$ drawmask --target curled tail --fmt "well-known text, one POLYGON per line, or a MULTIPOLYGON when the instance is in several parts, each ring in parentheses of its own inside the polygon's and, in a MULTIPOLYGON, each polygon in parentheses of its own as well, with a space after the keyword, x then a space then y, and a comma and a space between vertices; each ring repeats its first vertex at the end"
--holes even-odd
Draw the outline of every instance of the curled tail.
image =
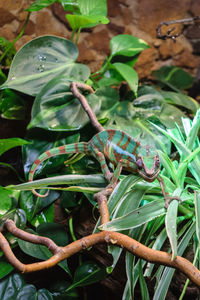
MULTIPOLYGON (((38 157, 33 164, 30 170, 28 179, 30 183, 31 181, 32 183, 34 175, 37 168, 42 162, 54 156, 65 154, 76 153, 81 153, 90 154, 90 152, 88 148, 88 143, 82 142, 78 143, 60 146, 55 148, 53 148, 45 152, 38 157)), ((47 191, 44 195, 40 194, 33 189, 32 191, 34 195, 44 198, 45 197, 48 195, 49 191, 47 191)))

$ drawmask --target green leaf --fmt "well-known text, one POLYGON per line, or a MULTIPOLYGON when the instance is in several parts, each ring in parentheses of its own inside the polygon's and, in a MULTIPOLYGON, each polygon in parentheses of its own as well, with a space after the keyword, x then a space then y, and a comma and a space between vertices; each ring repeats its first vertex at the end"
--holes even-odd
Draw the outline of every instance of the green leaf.
POLYGON ((193 84, 194 82, 194 78, 187 72, 180 68, 172 66, 165 66, 159 69, 160 70, 153 71, 153 74, 157 80, 165 84, 171 88, 175 90, 180 89, 186 89, 190 88, 193 84))
MULTIPOLYGON (((162 276, 159 280, 158 284, 156 288, 153 300, 165 300, 166 295, 174 273, 175 271, 175 269, 167 267, 165 267, 163 272, 162 270, 162 276)), ((183 253, 188 246, 189 243, 195 232, 195 223, 193 222, 181 240, 178 246, 178 255, 181 256, 182 256, 183 253)))
MULTIPOLYGON (((198 109, 192 123, 192 126, 191 126, 189 134, 187 136, 186 143, 185 143, 187 148, 190 150, 192 150, 194 146, 196 139, 197 141, 200 125, 200 109, 198 109)), ((183 122, 184 124, 184 119, 183 122)))
POLYGON ((0 279, 1 279, 10 273, 14 268, 11 264, 7 262, 7 260, 3 257, 4 258, 0 258, 0 279))
POLYGON ((149 47, 147 43, 141 39, 139 39, 130 35, 122 34, 121 34, 112 38, 110 42, 111 54, 112 56, 121 55, 130 57, 135 55, 141 52, 149 47))
POLYGON ((1 300, 7 300, 11 299, 22 300, 28 299, 41 300, 53 300, 53 298, 51 294, 48 290, 44 289, 41 289, 37 291, 35 287, 33 285, 27 284, 25 283, 23 278, 22 275, 16 274, 12 274, 12 275, 6 278, 2 281, 0 282, 1 300))
MULTIPOLYGON (((41 260, 45 260, 49 259, 53 255, 45 246, 28 242, 20 239, 18 239, 18 244, 22 251, 28 255, 41 260)), ((67 274, 71 275, 66 260, 64 260, 58 264, 67 274)), ((59 239, 57 236, 55 241, 53 239, 54 237, 55 239, 55 235, 51 235, 53 241, 55 242, 59 239)), ((64 240, 62 238, 58 241, 62 244, 64 243, 64 240)), ((61 230, 60 232, 60 228, 57 227, 58 230, 57 231, 58 234, 64 230, 61 230)), ((29 229, 30 233, 34 234, 34 231, 30 230, 29 229)), ((43 235, 48 237, 50 236, 48 235, 52 233, 48 233, 47 235, 43 235)), ((65 236, 65 241, 67 240, 65 236)), ((66 245, 67 244, 63 245, 66 246, 66 245)), ((63 237, 63 232, 62 235, 63 237)))
POLYGON ((10 138, 6 139, 0 139, 0 155, 1 155, 5 152, 15 147, 24 145, 25 144, 29 144, 29 142, 23 139, 19 138, 10 138))
POLYGON ((87 80, 90 74, 89 68, 85 65, 74 63, 78 56, 78 49, 72 42, 66 39, 54 36, 43 36, 34 39, 24 45, 16 54, 11 65, 7 81, 0 87, 2 89, 9 88, 14 89, 33 96, 37 95, 41 91, 42 87, 54 77, 60 75, 64 75, 68 79, 73 80, 82 79, 83 81, 87 80))
POLYGON ((93 27, 99 24, 105 24, 109 23, 109 21, 106 17, 102 16, 97 16, 91 15, 93 16, 89 16, 83 15, 85 16, 79 15, 75 15, 67 14, 66 17, 72 29, 75 30, 84 28, 88 28, 93 27))
POLYGON ((94 0, 96 1, 90 0, 77 0, 80 10, 81 14, 84 15, 89 15, 94 16, 92 15, 106 16, 107 14, 107 1, 105 0, 94 0))
MULTIPOLYGON (((75 98, 72 94, 70 90, 70 81, 66 79, 66 76, 57 76, 48 83, 44 87, 41 91, 37 96, 34 102, 32 110, 32 116, 30 124, 28 125, 28 129, 34 127, 38 127, 49 130, 56 131, 68 131, 77 130, 83 127, 83 126, 90 121, 86 113, 82 107, 79 100, 75 98)), ((94 94, 89 94, 86 98, 93 111, 98 114, 100 107, 100 99, 94 94)))
MULTIPOLYGON (((48 141, 48 135, 47 137, 46 132, 44 136, 40 135, 40 139, 36 140, 37 139, 32 138, 32 143, 23 146, 22 151, 23 155, 23 159, 24 171, 26 175, 27 176, 33 163, 39 156, 39 155, 52 148, 68 144, 79 142, 79 138, 80 136, 78 133, 68 136, 64 138, 58 138, 60 137, 59 133, 54 136, 50 138, 54 141, 48 141)), ((50 173, 54 173, 60 170, 61 167, 63 167, 64 163, 69 157, 69 155, 59 155, 57 156, 45 161, 37 170, 36 174, 42 175, 50 173)))
POLYGON ((151 202, 139 208, 134 210, 123 216, 115 219, 100 226, 99 227, 100 230, 104 230, 115 231, 124 230, 134 228, 146 223, 160 216, 165 214, 166 212, 163 201, 160 199, 151 202))
POLYGON ((99 267, 96 263, 88 261, 86 261, 80 265, 76 270, 74 276, 74 280, 73 284, 66 290, 68 291, 76 287, 86 286, 92 284, 101 280, 105 278, 106 276, 106 272, 105 268, 99 267))
POLYGON ((178 204, 178 200, 174 200, 170 202, 167 212, 165 221, 167 234, 169 239, 172 250, 172 256, 171 260, 173 260, 176 258, 177 254, 177 230, 176 226, 177 220, 178 204))
POLYGON ((140 264, 139 277, 140 288, 141 292, 142 300, 148 300, 150 299, 148 290, 146 282, 143 275, 143 271, 141 261, 140 259, 140 263, 139 266, 140 264))
POLYGON ((2 84, 6 81, 7 77, 6 76, 0 68, 0 84, 2 84))
POLYGON ((169 176, 170 177, 171 177, 175 184, 178 185, 177 171, 175 167, 171 161, 168 155, 165 153, 159 150, 157 150, 158 152, 161 163, 163 165, 169 176))
POLYGON ((37 11, 38 11, 52 4, 58 0, 37 0, 31 4, 31 5, 25 10, 30 12, 37 11))
POLYGON ((164 98, 167 103, 172 104, 179 106, 184 107, 188 109, 194 113, 196 112, 196 111, 199 107, 199 103, 191 97, 188 96, 180 93, 171 92, 167 91, 162 91, 161 89, 160 93, 164 98))
POLYGON ((59 194, 60 193, 55 192, 51 192, 46 198, 45 196, 45 201, 43 198, 37 197, 37 200, 34 199, 36 198, 31 191, 23 191, 21 192, 20 203, 20 207, 26 212, 27 220, 31 222, 36 215, 37 214, 41 212, 42 212, 43 209, 48 207, 51 204, 58 198, 59 194))
POLYGON ((11 190, 29 190, 36 189, 45 188, 49 185, 74 184, 81 184, 88 183, 92 185, 95 185, 96 183, 100 184, 104 184, 106 183, 105 178, 101 175, 95 174, 91 174, 93 175, 64 175, 46 178, 45 179, 35 180, 34 181, 21 184, 17 185, 11 185, 6 187, 10 189, 11 190))
POLYGON ((80 10, 78 2, 77 2, 73 0, 58 0, 59 4, 60 2, 63 7, 65 11, 71 12, 75 13, 80 14, 80 10))
POLYGON ((40 224, 37 228, 36 231, 40 236, 44 236, 49 238, 54 241, 57 245, 63 247, 67 245, 69 241, 69 239, 66 231, 62 225, 54 223, 42 223, 44 224, 40 224))
POLYGON ((137 95, 138 83, 138 76, 135 70, 131 67, 125 64, 121 63, 114 63, 113 65, 115 68, 125 80, 126 80, 130 87, 133 92, 134 92, 135 96, 137 95))
POLYGON ((199 244, 200 242, 200 193, 195 193, 195 209, 196 225, 196 233, 199 244))
POLYGON ((11 191, 7 190, 0 186, 0 200, 1 198, 0 205, 0 217, 4 215, 11 207, 12 205, 12 201, 10 196, 12 193, 11 191))
POLYGON ((26 103, 25 103, 23 98, 22 98, 16 93, 9 89, 5 89, 2 93, 0 105, 1 117, 4 118, 9 119, 20 120, 24 119, 27 112, 26 111, 26 103))

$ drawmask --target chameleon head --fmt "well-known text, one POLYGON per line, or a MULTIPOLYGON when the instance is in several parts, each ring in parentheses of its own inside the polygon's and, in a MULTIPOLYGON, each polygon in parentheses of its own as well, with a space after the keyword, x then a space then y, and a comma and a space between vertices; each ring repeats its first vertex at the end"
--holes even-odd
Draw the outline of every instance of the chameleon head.
POLYGON ((148 156, 150 155, 144 156, 139 155, 138 154, 136 163, 138 172, 143 179, 149 182, 151 182, 155 180, 159 174, 160 170, 160 164, 159 157, 157 154, 154 156, 148 156))

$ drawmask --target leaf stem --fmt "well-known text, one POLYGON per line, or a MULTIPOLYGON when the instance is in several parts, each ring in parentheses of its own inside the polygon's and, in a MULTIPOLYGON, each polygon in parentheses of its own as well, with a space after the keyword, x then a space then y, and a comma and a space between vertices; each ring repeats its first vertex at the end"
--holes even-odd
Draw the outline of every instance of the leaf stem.
POLYGON ((77 239, 74 233, 73 224, 73 219, 71 216, 69 219, 69 228, 71 236, 73 241, 76 241, 77 239))

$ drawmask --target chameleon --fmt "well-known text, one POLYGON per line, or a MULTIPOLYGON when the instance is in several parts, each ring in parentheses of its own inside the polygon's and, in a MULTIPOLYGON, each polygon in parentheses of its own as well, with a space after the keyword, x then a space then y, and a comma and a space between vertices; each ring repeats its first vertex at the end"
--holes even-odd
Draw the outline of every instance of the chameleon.
MULTIPOLYGON (((84 96, 79 92, 78 88, 81 89, 86 90, 92 93, 95 91, 88 85, 76 82, 72 82, 70 86, 73 95, 78 98, 83 108, 88 115, 94 127, 97 129, 98 133, 92 137, 90 141, 86 142, 82 142, 59 146, 46 151, 37 158, 31 167, 28 178, 29 182, 33 181, 35 172, 39 165, 45 160, 57 155, 83 153, 95 157, 99 163, 103 174, 105 178, 110 184, 117 183, 122 168, 132 173, 140 175, 142 179, 148 182, 153 182, 156 178, 159 180, 165 200, 165 207, 168 206, 169 199, 165 193, 162 180, 159 178, 160 166, 159 157, 155 150, 147 146, 143 146, 136 140, 123 131, 112 129, 105 130, 101 124, 98 121, 95 114, 92 110, 84 96), (107 161, 111 162, 116 167, 113 174, 111 173, 107 165, 107 161)), ((36 190, 31 190, 35 195, 41 197, 47 197, 48 192, 44 195, 39 194, 36 190)))

